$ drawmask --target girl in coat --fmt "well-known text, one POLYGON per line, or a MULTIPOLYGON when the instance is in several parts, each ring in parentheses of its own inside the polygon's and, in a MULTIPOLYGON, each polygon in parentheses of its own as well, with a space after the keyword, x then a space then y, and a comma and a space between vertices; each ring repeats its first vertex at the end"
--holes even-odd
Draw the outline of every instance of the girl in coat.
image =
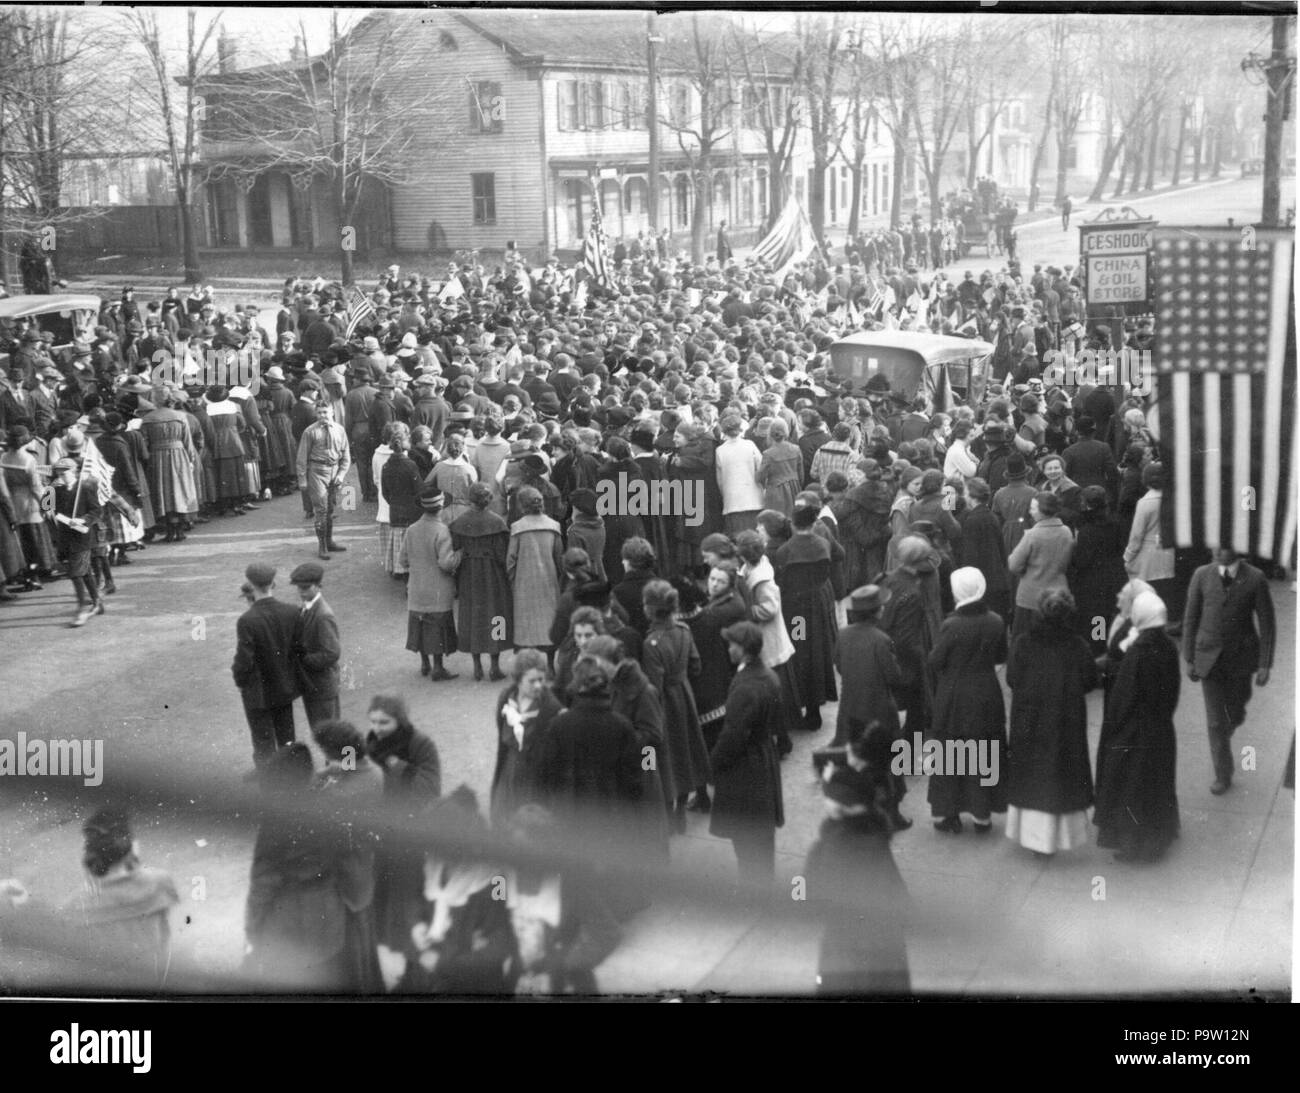
POLYGON ((816 841, 809 851, 805 871, 809 886, 808 895, 825 917, 825 929, 819 949, 817 993, 831 997, 906 993, 910 988, 905 936, 910 906, 905 886, 891 852, 893 792, 890 776, 892 733, 875 722, 866 729, 856 729, 846 746, 844 763, 827 763, 821 774, 825 813, 816 841))
POLYGON ((803 727, 813 732, 821 727, 821 705, 838 699, 834 665, 836 626, 835 598, 831 589, 832 549, 829 543, 813 531, 819 513, 812 506, 797 506, 792 519, 793 531, 790 540, 773 553, 772 560, 781 594, 782 610, 787 631, 800 635, 794 646, 793 670, 800 683, 800 698, 805 708, 802 720, 803 727))
POLYGON ((408 529, 419 520, 423 513, 419 498, 422 482, 418 467, 410 457, 410 432, 404 424, 393 422, 385 426, 387 445, 381 444, 374 459, 384 458, 373 478, 379 485, 379 503, 377 517, 386 516, 388 520, 379 522, 381 563, 393 578, 409 580, 409 571, 402 560, 402 551, 408 529), (389 450, 386 458, 382 456, 386 446, 389 450))
MULTIPOLYGON (((413 727, 403 698, 378 694, 371 700, 368 718, 367 757, 382 770, 385 813, 392 821, 412 821, 427 811, 439 797, 441 786, 440 758, 433 740, 413 727)), ((423 855, 406 844, 389 845, 381 842, 376 854, 375 916, 381 966, 387 986, 396 983, 405 971, 411 947, 411 928, 422 910, 422 879, 423 855)))
MULTIPOLYGON (((977 835, 991 832, 991 813, 1006 811, 1006 793, 1000 775, 1001 761, 1006 752, 1006 714, 1002 691, 994 667, 1006 660, 1007 650, 1004 621, 983 602, 987 584, 980 570, 964 566, 950 576, 956 610, 943 623, 927 662, 936 684, 931 723, 931 738, 942 743, 949 741, 975 742, 974 748, 963 745, 962 751, 968 760, 966 771, 946 770, 930 775, 928 798, 937 831, 956 834, 962 830, 961 813, 971 813, 977 835), (991 760, 986 770, 970 770, 969 760, 987 757, 991 760)), ((944 748, 945 756, 958 754, 955 749, 944 748)))
POLYGON ((491 791, 491 818, 494 826, 499 826, 520 806, 540 800, 543 792, 537 769, 537 756, 552 719, 564 709, 547 684, 546 656, 536 650, 524 649, 513 659, 510 673, 511 683, 498 697, 496 711, 496 721, 498 740, 497 756, 491 791))
MULTIPOLYGON (((725 712, 725 700, 735 669, 721 634, 723 629, 748 617, 747 609, 738 591, 738 575, 734 562, 713 566, 709 571, 706 584, 707 601, 692 612, 681 616, 690 628, 701 662, 701 673, 691 681, 705 744, 710 751, 716 742, 725 712)), ((707 784, 697 785, 689 810, 708 813, 710 802, 707 784)), ((679 597, 684 597, 684 591, 679 588, 679 597)))
POLYGON ((516 493, 522 515, 511 527, 511 537, 506 560, 506 570, 513 589, 513 642, 516 649, 528 647, 539 648, 547 652, 548 662, 553 666, 554 649, 550 642, 550 629, 559 599, 559 581, 562 568, 563 547, 559 523, 542 513, 543 499, 541 493, 530 487, 521 487, 516 493))
POLYGON ((450 526, 453 548, 462 557, 457 571, 458 643, 472 656, 475 682, 485 679, 481 657, 485 652, 489 658, 489 679, 500 682, 506 678, 500 667, 500 654, 510 647, 513 600, 507 568, 510 543, 510 530, 503 517, 492 511, 493 493, 489 486, 480 482, 469 487, 469 498, 472 509, 458 517, 450 526))
POLYGON ((659 693, 665 713, 665 754, 661 757, 675 787, 674 808, 674 827, 677 833, 684 833, 687 798, 695 787, 709 782, 708 754, 700 727, 695 701, 688 677, 699 677, 701 661, 688 625, 673 617, 679 606, 679 595, 667 581, 655 580, 647 584, 643 592, 643 603, 649 626, 642 652, 642 664, 649 682, 659 693))
POLYGON ((429 676, 433 682, 450 681, 458 676, 445 668, 444 658, 458 649, 453 610, 456 587, 454 578, 462 557, 453 549, 451 532, 439 518, 446 496, 433 486, 425 486, 418 497, 423 514, 406 532, 399 555, 399 564, 410 572, 407 585, 408 631, 406 648, 420 655, 421 675, 429 676))
POLYGON ((1180 831, 1176 785, 1176 741, 1173 717, 1179 698, 1181 679, 1178 652, 1165 632, 1166 614, 1163 602, 1152 592, 1139 592, 1134 596, 1128 614, 1132 626, 1118 645, 1122 656, 1106 705, 1106 718, 1099 743, 1097 801, 1094 821, 1098 827, 1098 846, 1116 849, 1118 861, 1153 861, 1161 858, 1180 831))
POLYGON ((1008 801, 1007 836, 1043 857, 1088 843, 1087 809, 1093 802, 1093 786, 1088 748, 1086 694, 1098 680, 1091 652, 1074 623, 1075 604, 1068 592, 1047 591, 1040 601, 1039 618, 1013 643, 1006 678, 1013 692, 1012 705, 1008 801))
POLYGON ((1156 462, 1147 465, 1142 471, 1142 483, 1148 490, 1136 503, 1128 543, 1123 556, 1128 575, 1150 583, 1162 600, 1169 604, 1175 575, 1175 550, 1162 542, 1161 529, 1162 490, 1165 480, 1163 464, 1156 462))
POLYGON ((722 631, 737 672, 729 690, 723 727, 709 757, 715 791, 710 818, 710 834, 733 840, 741 883, 770 886, 775 872, 775 830, 784 824, 783 798, 779 764, 774 741, 782 731, 781 686, 774 673, 763 663, 764 635, 759 625, 743 620, 722 631))
POLYGON ((784 622, 780 592, 771 563, 765 553, 766 546, 763 536, 758 531, 746 531, 737 536, 736 547, 742 566, 740 577, 744 589, 742 596, 749 609, 748 619, 758 625, 763 639, 763 663, 775 673, 780 684, 782 716, 777 719, 778 750, 782 758, 794 749, 789 730, 802 722, 800 685, 792 666, 794 649, 784 622))

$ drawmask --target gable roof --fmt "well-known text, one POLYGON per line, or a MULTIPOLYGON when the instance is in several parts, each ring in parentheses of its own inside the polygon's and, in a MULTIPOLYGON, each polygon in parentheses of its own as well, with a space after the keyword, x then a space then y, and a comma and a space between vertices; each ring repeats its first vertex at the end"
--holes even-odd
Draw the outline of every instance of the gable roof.
POLYGON ((453 13, 459 21, 501 45, 520 63, 534 65, 576 64, 615 67, 645 67, 647 14, 643 11, 594 10, 540 11, 520 9, 475 10, 453 13))

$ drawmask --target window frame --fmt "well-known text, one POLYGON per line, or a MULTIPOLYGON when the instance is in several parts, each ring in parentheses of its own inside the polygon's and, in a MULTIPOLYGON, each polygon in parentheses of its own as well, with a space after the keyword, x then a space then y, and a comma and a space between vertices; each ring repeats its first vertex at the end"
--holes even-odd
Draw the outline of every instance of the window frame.
POLYGON ((470 122, 470 132, 476 135, 498 135, 504 133, 504 117, 492 118, 489 114, 484 116, 483 107, 486 103, 490 111, 492 101, 500 98, 504 102, 501 82, 497 80, 471 80, 469 90, 470 122))
POLYGON ((471 223, 476 226, 494 226, 496 222, 495 172, 471 172, 471 223), (483 180, 486 180, 491 193, 481 194, 480 188, 483 180), (482 203, 483 215, 480 217, 480 203, 482 203))

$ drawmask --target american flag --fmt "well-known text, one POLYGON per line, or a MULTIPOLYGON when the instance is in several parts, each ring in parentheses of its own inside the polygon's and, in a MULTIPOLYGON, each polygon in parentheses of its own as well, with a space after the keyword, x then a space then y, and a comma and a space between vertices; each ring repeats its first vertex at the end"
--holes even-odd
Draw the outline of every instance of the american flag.
POLYGON ((767 235, 755 246, 750 260, 765 262, 777 272, 777 282, 783 280, 785 275, 794 264, 807 258, 817 247, 816 239, 806 214, 796 198, 791 194, 782 212, 767 235))
POLYGON ((1181 547, 1227 547, 1287 566, 1296 538, 1297 453, 1296 448, 1296 330, 1293 310, 1294 237, 1287 229, 1243 228, 1159 228, 1153 229, 1156 341, 1153 355, 1157 372, 1160 444, 1170 455, 1162 513, 1164 542, 1181 547))
POLYGON ((375 310, 370 300, 358 289, 354 285, 349 292, 348 322, 345 332, 345 338, 351 338, 357 326, 364 320, 375 316, 375 310))
POLYGON ((590 224, 584 240, 580 269, 584 270, 588 279, 592 280, 598 285, 606 288, 611 287, 611 280, 608 269, 605 240, 599 210, 593 204, 590 224))
POLYGON ((104 459, 92 439, 87 438, 85 442, 84 455, 78 479, 83 481, 86 476, 92 477, 96 483, 98 502, 101 506, 107 503, 113 495, 112 482, 114 470, 104 459))

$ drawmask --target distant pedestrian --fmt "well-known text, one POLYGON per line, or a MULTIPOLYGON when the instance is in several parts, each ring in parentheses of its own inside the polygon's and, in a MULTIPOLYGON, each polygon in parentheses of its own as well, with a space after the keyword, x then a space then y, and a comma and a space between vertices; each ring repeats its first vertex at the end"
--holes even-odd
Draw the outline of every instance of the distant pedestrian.
POLYGON ((1061 204, 1062 226, 1063 230, 1069 231, 1071 213, 1073 208, 1072 200, 1069 195, 1065 195, 1061 204))

